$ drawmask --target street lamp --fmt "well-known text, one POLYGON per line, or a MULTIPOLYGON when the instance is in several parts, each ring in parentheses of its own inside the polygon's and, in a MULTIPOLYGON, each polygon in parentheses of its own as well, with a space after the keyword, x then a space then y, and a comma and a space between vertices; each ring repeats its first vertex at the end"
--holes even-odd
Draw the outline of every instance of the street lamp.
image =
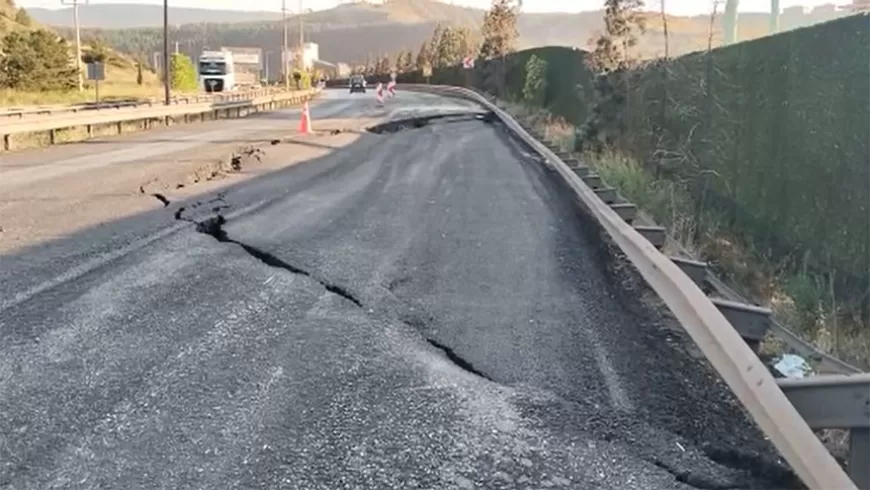
POLYGON ((304 62, 304 14, 311 13, 314 11, 311 9, 303 9, 303 0, 299 0, 299 9, 297 13, 299 20, 299 48, 298 60, 299 66, 297 67, 301 70, 305 69, 304 62))
MULTIPOLYGON (((289 49, 288 42, 288 19, 287 15, 289 11, 286 5, 286 0, 282 0, 282 4, 281 8, 282 14, 283 36, 282 42, 281 59, 282 70, 284 77, 285 90, 289 90, 290 86, 290 79, 288 65, 288 53, 289 49)), ((303 0, 299 0, 299 5, 297 13, 299 20, 299 69, 301 70, 304 66, 302 59, 303 55, 304 36, 303 13, 313 12, 311 9, 303 10, 303 0)))
POLYGON ((168 36, 168 0, 163 0, 163 71, 164 93, 164 101, 167 106, 171 104, 170 79, 169 39, 168 36))
POLYGON ((287 57, 288 37, 287 12, 286 0, 282 0, 282 8, 281 6, 282 13, 283 35, 281 54, 281 73, 283 73, 285 90, 289 91, 289 78, 287 57))
MULTIPOLYGON (((82 92, 84 88, 83 83, 83 77, 81 64, 82 60, 81 44, 80 29, 79 12, 78 8, 80 4, 80 0, 61 0, 62 5, 72 5, 73 10, 75 34, 76 56, 76 66, 78 78, 78 86, 79 92, 82 92)), ((88 4, 88 0, 84 0, 84 4, 88 4)))

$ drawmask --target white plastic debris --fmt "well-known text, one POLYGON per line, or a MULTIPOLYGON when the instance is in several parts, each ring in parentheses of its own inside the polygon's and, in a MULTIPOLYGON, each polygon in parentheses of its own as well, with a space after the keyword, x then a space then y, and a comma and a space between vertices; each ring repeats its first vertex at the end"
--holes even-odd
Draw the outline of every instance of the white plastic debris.
POLYGON ((812 372, 812 369, 805 359, 797 355, 791 354, 784 354, 774 366, 775 369, 784 376, 791 379, 799 379, 803 378, 812 372))

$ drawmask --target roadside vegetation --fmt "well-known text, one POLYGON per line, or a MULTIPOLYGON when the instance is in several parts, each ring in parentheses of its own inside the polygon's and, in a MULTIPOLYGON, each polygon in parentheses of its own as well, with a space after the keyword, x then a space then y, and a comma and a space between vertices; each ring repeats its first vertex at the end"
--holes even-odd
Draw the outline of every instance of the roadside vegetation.
MULTIPOLYGON (((24 8, 17 7, 12 0, 0 0, 0 80, 0 106, 44 105, 92 102, 95 96, 94 81, 84 80, 84 90, 78 91, 78 78, 75 67, 75 46, 52 31, 35 23, 24 8)), ((136 59, 115 52, 97 37, 84 37, 82 49, 82 63, 101 62, 105 64, 106 78, 100 84, 100 100, 138 99, 161 96, 162 86, 157 75, 146 63, 144 59, 136 59)))
MULTIPOLYGON (((565 150, 573 151, 608 182, 670 232, 669 253, 707 260, 737 291, 771 308, 778 319, 822 350, 866 370, 870 365, 870 272, 868 268, 867 203, 870 198, 866 161, 867 114, 867 97, 851 97, 867 90, 868 69, 854 62, 834 61, 840 71, 836 75, 797 56, 800 49, 811 55, 811 45, 791 39, 758 47, 760 54, 743 47, 739 64, 730 66, 725 52, 714 53, 712 43, 705 54, 687 56, 686 62, 671 63, 666 59, 645 63, 630 56, 636 33, 644 30, 643 18, 636 15, 641 2, 608 0, 607 28, 585 61, 593 75, 576 88, 588 92, 585 118, 573 122, 546 109, 553 100, 541 79, 547 63, 533 53, 525 64, 523 90, 507 96, 510 110, 553 135, 565 150), (819 113, 810 121, 793 119, 777 107, 790 106, 799 111, 819 95, 816 91, 846 90, 857 106, 819 104, 819 113), (735 67, 758 62, 778 65, 772 69, 754 65, 755 88, 774 91, 758 95, 736 94, 737 105, 726 88, 735 67), (675 88, 673 78, 697 83, 701 93, 668 93, 675 88), (819 147, 809 161, 797 154, 808 149, 796 144, 801 138, 815 140, 819 147), (732 159, 752 159, 755 147, 764 152, 764 158, 747 167, 732 159), (764 49, 781 53, 788 65, 772 58, 760 59, 764 49), (727 175, 734 171, 754 173, 754 180, 727 175), (767 114, 757 116, 751 113, 753 102, 767 114), (790 43, 796 50, 784 53, 781 46, 790 43), (791 79, 784 69, 804 76, 791 79), (740 183, 744 188, 742 195, 732 188, 740 183), (749 112, 734 113, 735 106, 749 112)), ((845 26, 819 26, 802 38, 826 38, 839 31, 858 32, 859 36, 839 40, 841 46, 849 41, 866 46, 867 28, 852 30, 845 26)), ((775 353, 782 345, 772 337, 763 347, 775 353)), ((865 17, 852 19, 856 28, 865 17)))
MULTIPOLYGON (((720 13, 715 8, 708 21, 706 50, 673 58, 668 47, 669 17, 662 12, 655 27, 663 37, 664 55, 654 61, 640 58, 636 48, 652 18, 640 0, 606 0, 605 30, 590 42, 589 51, 550 47, 515 52, 510 23, 486 23, 479 33, 470 31, 467 51, 441 28, 418 50, 413 69, 407 69, 407 53, 399 56, 400 81, 441 83, 471 86, 493 95, 514 114, 558 139, 563 148, 595 168, 603 178, 670 232, 669 253, 705 260, 737 291, 774 311, 778 320, 822 350, 864 369, 870 368, 870 230, 868 215, 870 169, 866 164, 870 115, 870 67, 864 62, 870 54, 870 34, 866 13, 721 48, 720 13), (478 46, 486 39, 504 41, 497 52, 483 56, 478 46), (465 70, 457 64, 465 54, 478 57, 474 70, 465 70), (438 60, 438 53, 451 53, 453 63, 438 60), (425 66, 431 67, 431 77, 422 76, 425 66)), ((773 337, 763 347, 777 354, 782 346, 773 337)), ((511 4, 496 0, 493 11, 511 4)))

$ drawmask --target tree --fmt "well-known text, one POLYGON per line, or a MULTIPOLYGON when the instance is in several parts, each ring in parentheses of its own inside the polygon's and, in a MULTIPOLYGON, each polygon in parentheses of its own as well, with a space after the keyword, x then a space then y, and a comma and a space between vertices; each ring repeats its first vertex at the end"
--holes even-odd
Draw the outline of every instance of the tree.
POLYGON ((632 63, 631 49, 637 44, 637 36, 645 31, 645 20, 641 13, 644 4, 643 0, 605 0, 605 31, 595 41, 595 47, 590 60, 591 68, 599 72, 607 72, 628 69, 632 63))
POLYGON ((605 0, 605 32, 596 39, 594 51, 590 54, 589 67, 599 73, 594 82, 595 94, 595 102, 589 117, 585 122, 575 140, 575 149, 581 150, 585 147, 597 152, 614 143, 616 139, 624 131, 627 94, 629 90, 630 74, 628 69, 635 65, 631 50, 637 43, 637 36, 645 30, 645 20, 640 13, 644 5, 642 0, 605 0))
POLYGON ((438 67, 445 67, 454 65, 460 62, 464 56, 471 54, 471 36, 470 32, 467 28, 455 27, 444 27, 439 33, 438 42, 432 57, 432 65, 438 67))
POLYGON ((3 37, 1 50, 4 54, 0 61, 0 86, 12 89, 24 89, 30 81, 30 76, 36 71, 37 61, 35 51, 29 42, 29 35, 25 33, 12 32, 3 37))
POLYGON ((371 76, 375 74, 377 70, 377 62, 375 57, 371 54, 369 54, 366 61, 365 68, 365 76, 371 76))
POLYGON ((0 86, 21 90, 45 91, 54 90, 69 90, 77 85, 76 72, 69 59, 69 47, 65 41, 53 33, 42 29, 26 33, 10 33, 5 36, 0 44, 0 52, 4 53, 0 61, 0 86))
POLYGON ((423 42, 417 55, 415 65, 417 70, 423 70, 425 66, 431 66, 431 54, 429 42, 423 42))
POLYGON ((523 98, 526 103, 532 106, 540 107, 544 106, 547 86, 547 62, 533 54, 527 62, 525 68, 525 81, 523 89, 523 98))
POLYGON ((15 21, 20 24, 24 26, 28 26, 28 27, 32 25, 32 20, 30 16, 26 10, 22 7, 17 10, 15 17, 15 21))
POLYGON ((137 85, 143 85, 144 81, 143 72, 143 65, 141 60, 138 60, 136 64, 137 70, 137 74, 136 81, 137 85))
POLYGON ((512 5, 511 0, 493 0, 491 8, 484 16, 483 24, 481 29, 482 39, 480 51, 480 57, 487 59, 502 57, 514 50, 518 32, 516 27, 517 19, 517 9, 512 5))
POLYGON ((437 62, 436 62, 438 50, 445 28, 441 24, 437 24, 434 30, 432 35, 429 40, 428 51, 429 56, 428 61, 431 66, 437 66, 437 62))
POLYGON ((110 51, 106 43, 101 38, 93 38, 88 41, 89 46, 82 54, 82 61, 85 63, 106 63, 109 57, 110 51))
POLYGON ((414 58, 412 53, 409 49, 405 51, 401 51, 396 57, 396 71, 400 73, 406 73, 411 72, 414 68, 414 58))
POLYGON ((196 69, 193 63, 189 57, 180 53, 173 53, 170 59, 170 86, 173 90, 182 91, 189 91, 196 90, 198 86, 196 69))
POLYGON ((375 70, 375 75, 388 75, 391 71, 391 63, 389 57, 386 55, 384 55, 379 57, 376 63, 375 70))

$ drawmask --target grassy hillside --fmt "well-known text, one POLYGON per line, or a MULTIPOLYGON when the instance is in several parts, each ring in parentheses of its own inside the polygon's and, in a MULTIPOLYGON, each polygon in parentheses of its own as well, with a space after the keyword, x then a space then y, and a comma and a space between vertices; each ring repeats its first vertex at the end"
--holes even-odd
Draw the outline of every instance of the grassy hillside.
MULTIPOLYGON (((147 71, 143 72, 143 84, 138 86, 136 62, 129 55, 109 50, 106 66, 106 81, 101 84, 101 99, 106 100, 121 98, 139 98, 159 95, 161 86, 155 74, 147 71)), ((0 86, 0 106, 7 106, 37 104, 55 104, 93 101, 94 94, 92 84, 88 81, 83 92, 75 90, 70 92, 13 90, 0 86)), ((12 0, 0 0, 0 38, 12 32, 27 33, 46 28, 16 6, 12 0)), ((70 58, 72 63, 75 58, 74 46, 70 44, 70 58)), ((84 45, 83 49, 87 50, 90 46, 84 45)))
MULTIPOLYGON (((382 4, 345 4, 332 9, 304 14, 306 39, 320 44, 320 58, 329 61, 361 61, 370 54, 393 53, 406 49, 417 49, 430 35, 436 23, 478 28, 485 11, 451 5, 433 0, 393 0, 382 4)), ((187 54, 196 55, 203 47, 224 45, 251 46, 274 52, 270 72, 277 73, 282 27, 277 14, 268 12, 248 12, 170 8, 171 39, 187 54), (256 22, 247 21, 260 16, 256 22)), ((101 29, 85 29, 86 33, 100 35, 116 48, 126 52, 150 54, 161 49, 162 7, 150 5, 117 4, 113 5, 89 5, 83 12, 89 11, 101 29), (155 26, 121 30, 112 27, 155 26)), ((585 47, 594 34, 603 28, 602 11, 575 13, 524 13, 519 18, 519 48, 553 45, 585 47)), ((709 17, 672 17, 668 18, 670 36, 670 52, 674 55, 705 49, 708 43, 709 17)), ((656 57, 664 52, 661 18, 655 13, 649 13, 649 31, 641 41, 638 55, 645 57, 656 57)), ((754 39, 767 33, 768 17, 763 14, 741 14, 739 27, 742 39, 754 39)), ((829 14, 783 15, 781 28, 786 29, 830 19, 829 14)), ((293 16, 289 22, 291 45, 298 39, 298 20, 293 16)), ((714 45, 722 43, 721 24, 718 19, 714 27, 714 45)), ((65 36, 72 36, 72 29, 60 29, 65 36)), ((42 17, 40 11, 35 11, 37 17, 50 22, 52 18, 42 17)), ((68 25, 72 15, 59 16, 68 25)))

